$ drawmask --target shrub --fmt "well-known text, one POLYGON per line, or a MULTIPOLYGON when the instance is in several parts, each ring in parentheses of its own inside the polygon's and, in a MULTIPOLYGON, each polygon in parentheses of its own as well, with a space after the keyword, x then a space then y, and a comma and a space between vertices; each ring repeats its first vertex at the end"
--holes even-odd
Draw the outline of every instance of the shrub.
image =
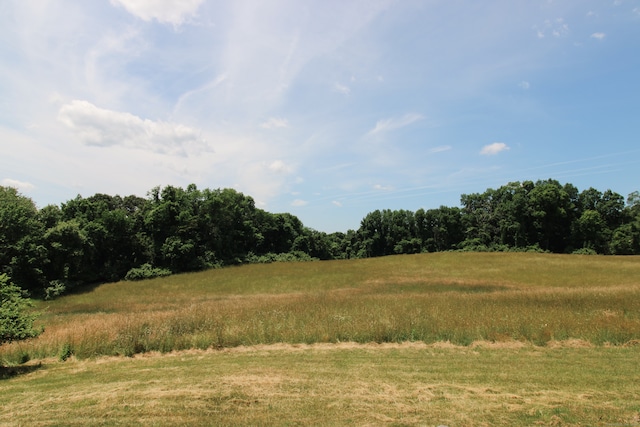
POLYGON ((263 264, 277 262, 298 262, 315 261, 319 259, 312 257, 306 253, 302 251, 293 251, 286 253, 268 253, 260 256, 253 254, 248 255, 245 259, 245 263, 256 264, 263 264))
POLYGON ((33 323, 35 319, 35 315, 26 312, 31 303, 25 296, 24 291, 12 283, 6 274, 0 274, 0 344, 13 341, 22 340, 38 336, 42 332, 33 327, 33 323))
POLYGON ((132 281, 142 280, 151 278, 168 276, 172 274, 171 270, 160 268, 153 267, 151 264, 146 263, 137 268, 133 268, 127 272, 125 276, 125 280, 132 281))
POLYGON ((62 347, 59 354, 59 360, 63 362, 73 355, 73 350, 71 344, 67 343, 65 343, 62 347))
POLYGON ((44 300, 52 300, 60 296, 65 293, 67 289, 67 285, 64 281, 58 280, 54 280, 49 282, 49 286, 44 289, 44 300))
POLYGON ((582 248, 580 249, 575 250, 571 253, 575 254, 580 255, 597 255, 597 253, 594 249, 588 248, 582 248))

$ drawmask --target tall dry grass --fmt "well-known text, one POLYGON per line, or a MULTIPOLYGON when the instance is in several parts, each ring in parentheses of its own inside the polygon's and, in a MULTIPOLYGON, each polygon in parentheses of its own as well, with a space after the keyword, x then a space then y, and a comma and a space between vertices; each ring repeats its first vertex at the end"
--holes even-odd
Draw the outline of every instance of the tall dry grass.
POLYGON ((554 340, 579 339, 596 344, 621 344, 640 339, 640 257, 594 257, 527 254, 485 254, 445 253, 348 261, 255 265, 182 275, 136 283, 123 282, 103 285, 87 292, 39 304, 46 333, 35 340, 0 346, 0 360, 8 364, 35 358, 76 356, 82 358, 104 355, 130 355, 145 352, 277 343, 356 342, 446 341, 466 345, 478 340, 499 341, 519 340, 542 345, 554 340))

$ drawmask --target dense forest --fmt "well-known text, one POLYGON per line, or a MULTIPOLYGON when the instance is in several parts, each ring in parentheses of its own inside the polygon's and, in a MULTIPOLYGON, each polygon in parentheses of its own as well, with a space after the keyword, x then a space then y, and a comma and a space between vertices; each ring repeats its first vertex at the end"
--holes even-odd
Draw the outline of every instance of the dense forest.
POLYGON ((366 215, 357 230, 327 234, 304 226, 298 218, 288 213, 271 213, 255 207, 254 199, 231 189, 201 190, 192 184, 185 189, 171 186, 153 188, 146 197, 97 194, 86 198, 79 196, 58 206, 51 205, 38 209, 32 200, 11 187, 0 187, 0 274, 7 274, 16 285, 38 297, 52 298, 79 286, 123 279, 131 280, 245 263, 268 262, 283 260, 340 259, 454 250, 473 251, 545 251, 558 253, 615 254, 640 254, 640 193, 634 192, 627 199, 609 190, 602 192, 592 188, 580 192, 573 184, 562 185, 556 180, 515 182, 481 193, 461 195, 461 206, 423 210, 377 210, 366 215))

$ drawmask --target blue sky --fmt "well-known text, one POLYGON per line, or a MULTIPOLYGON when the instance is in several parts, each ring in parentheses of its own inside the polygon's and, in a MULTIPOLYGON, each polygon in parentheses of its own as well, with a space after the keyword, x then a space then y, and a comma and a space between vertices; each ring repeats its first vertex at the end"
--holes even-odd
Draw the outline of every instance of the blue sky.
POLYGON ((98 193, 144 196, 153 186, 197 184, 201 188, 234 188, 254 198, 259 208, 296 214, 306 226, 329 232, 358 228, 361 218, 375 209, 410 209, 459 206, 460 195, 498 187, 512 181, 554 179, 584 188, 611 189, 625 196, 640 189, 640 0, 496 0, 487 2, 444 0, 320 0, 217 1, 203 0, 4 0, 0 5, 0 184, 17 187, 40 207, 98 193))

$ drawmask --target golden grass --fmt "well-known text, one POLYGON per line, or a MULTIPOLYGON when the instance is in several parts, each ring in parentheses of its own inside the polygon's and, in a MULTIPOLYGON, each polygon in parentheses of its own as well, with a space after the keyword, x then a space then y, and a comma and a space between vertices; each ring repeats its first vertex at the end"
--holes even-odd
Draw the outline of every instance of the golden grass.
POLYGON ((557 341, 578 340, 596 345, 611 344, 620 345, 640 339, 640 257, 614 257, 520 254, 441 253, 347 261, 253 265, 181 275, 141 282, 121 282, 102 285, 86 292, 38 304, 45 333, 35 340, 0 347, 0 362, 12 364, 27 359, 74 355, 81 358, 109 355, 130 355, 153 351, 167 352, 194 348, 205 349, 276 343, 401 342, 408 341, 441 342, 469 345, 476 341, 531 343, 542 346, 557 341))

